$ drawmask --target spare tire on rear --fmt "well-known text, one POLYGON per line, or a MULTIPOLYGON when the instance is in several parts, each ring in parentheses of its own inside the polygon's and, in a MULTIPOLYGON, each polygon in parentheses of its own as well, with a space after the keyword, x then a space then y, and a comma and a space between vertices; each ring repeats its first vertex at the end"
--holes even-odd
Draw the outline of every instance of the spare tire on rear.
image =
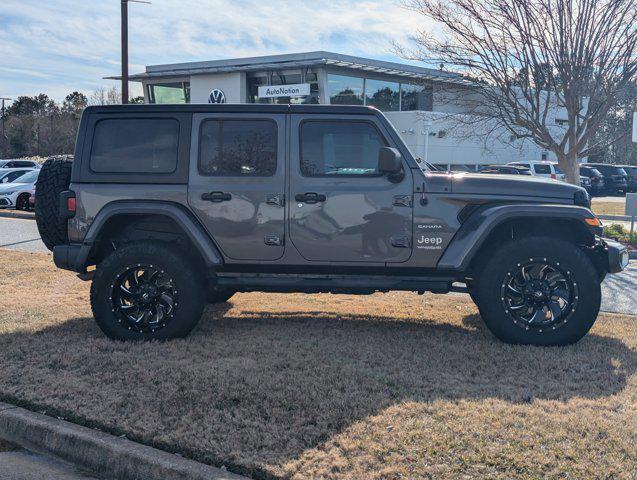
POLYGON ((53 246, 68 244, 67 219, 60 218, 59 211, 60 193, 68 189, 71 181, 72 159, 55 157, 47 160, 42 167, 36 184, 35 195, 35 213, 37 225, 42 241, 49 250, 53 250, 53 246))

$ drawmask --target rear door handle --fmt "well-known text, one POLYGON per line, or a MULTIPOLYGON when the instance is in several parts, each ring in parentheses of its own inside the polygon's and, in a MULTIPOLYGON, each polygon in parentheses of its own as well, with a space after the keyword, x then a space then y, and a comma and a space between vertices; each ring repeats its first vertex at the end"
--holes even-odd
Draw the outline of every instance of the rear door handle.
POLYGON ((313 204, 326 201, 326 196, 322 194, 318 194, 313 192, 309 192, 304 194, 297 194, 295 197, 295 201, 309 204, 313 204))
POLYGON ((215 192, 205 193, 201 196, 202 200, 217 203, 231 200, 232 196, 230 193, 224 192, 219 192, 215 192))

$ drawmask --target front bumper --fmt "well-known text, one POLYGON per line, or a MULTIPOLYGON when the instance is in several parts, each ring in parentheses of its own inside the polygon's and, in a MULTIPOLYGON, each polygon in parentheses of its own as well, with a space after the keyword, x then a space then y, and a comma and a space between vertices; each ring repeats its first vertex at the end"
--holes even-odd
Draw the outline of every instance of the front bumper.
POLYGON ((608 273, 617 273, 622 271, 628 266, 629 260, 629 252, 626 246, 625 246, 620 243, 610 239, 602 238, 604 239, 600 239, 600 245, 606 254, 608 265, 608 273))
POLYGON ((12 207, 13 205, 10 198, 8 197, 0 197, 0 208, 3 208, 12 207))

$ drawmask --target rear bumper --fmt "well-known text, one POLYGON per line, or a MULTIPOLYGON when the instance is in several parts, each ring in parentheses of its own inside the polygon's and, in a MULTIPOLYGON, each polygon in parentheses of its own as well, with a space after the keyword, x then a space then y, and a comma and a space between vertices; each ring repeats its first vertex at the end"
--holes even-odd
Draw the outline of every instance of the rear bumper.
POLYGON ((79 273, 86 273, 86 261, 90 248, 90 247, 83 244, 71 244, 69 245, 63 245, 55 246, 53 250, 53 259, 55 264, 58 268, 73 271, 79 273))
POLYGON ((629 260, 629 253, 627 247, 616 241, 604 238, 600 240, 600 244, 605 251, 608 263, 608 269, 609 273, 617 273, 622 271, 628 266, 629 260))

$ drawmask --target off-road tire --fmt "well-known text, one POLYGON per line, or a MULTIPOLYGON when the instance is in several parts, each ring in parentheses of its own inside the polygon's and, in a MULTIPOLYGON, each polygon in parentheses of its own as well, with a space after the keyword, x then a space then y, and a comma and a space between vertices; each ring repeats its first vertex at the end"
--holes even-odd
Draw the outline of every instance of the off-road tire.
POLYGON ((599 276, 593 264, 585 252, 576 245, 564 240, 548 237, 536 236, 512 241, 498 248, 487 261, 476 285, 476 298, 483 320, 491 332, 499 339, 508 343, 547 346, 567 345, 575 343, 587 334, 593 325, 599 313, 601 300, 601 290, 599 276), (569 278, 577 287, 576 306, 555 329, 551 327, 540 331, 536 329, 525 329, 520 323, 516 324, 506 311, 502 298, 503 289, 508 273, 517 266, 532 259, 557 264, 562 269, 568 272, 569 278))
POLYGON ((187 336, 200 320, 205 302, 205 275, 195 260, 175 246, 157 242, 135 242, 120 247, 105 258, 97 267, 92 283, 90 295, 91 305, 95 320, 100 328, 109 338, 117 340, 165 340, 187 336), (114 286, 119 274, 123 271, 137 265, 151 265, 165 272, 173 280, 178 301, 175 305, 172 317, 164 327, 152 332, 142 332, 131 329, 115 312, 112 300, 114 286))
POLYGON ((208 293, 207 298, 207 304, 214 304, 227 302, 236 292, 232 290, 213 290, 208 293))
POLYGON ((59 217, 59 197, 61 192, 68 190, 71 180, 72 160, 58 158, 51 158, 44 163, 39 174, 36 185, 35 200, 35 212, 37 227, 43 242, 50 251, 56 246, 69 243, 67 225, 67 220, 59 217))

